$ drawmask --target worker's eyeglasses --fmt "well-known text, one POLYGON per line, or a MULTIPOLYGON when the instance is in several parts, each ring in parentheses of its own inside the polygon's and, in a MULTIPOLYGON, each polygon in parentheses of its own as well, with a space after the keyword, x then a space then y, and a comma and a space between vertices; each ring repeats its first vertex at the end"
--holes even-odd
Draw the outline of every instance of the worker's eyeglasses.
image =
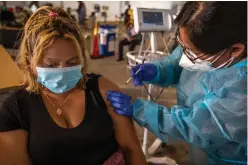
POLYGON ((196 56, 193 52, 186 48, 182 41, 180 39, 179 35, 176 36, 177 41, 182 48, 183 48, 183 52, 188 58, 192 63, 195 63, 196 60, 203 57, 209 55, 207 54, 203 54, 199 56, 196 57, 196 56))

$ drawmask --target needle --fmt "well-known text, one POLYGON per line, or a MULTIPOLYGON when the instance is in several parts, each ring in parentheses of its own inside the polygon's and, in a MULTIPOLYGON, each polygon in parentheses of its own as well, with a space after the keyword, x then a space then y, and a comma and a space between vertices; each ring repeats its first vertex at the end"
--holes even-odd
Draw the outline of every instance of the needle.
MULTIPOLYGON (((151 98, 152 101, 154 101, 153 97, 152 96, 149 92, 146 86, 144 84, 144 87, 147 93, 151 98)), ((136 71, 135 75, 136 75, 140 72, 141 68, 140 68, 136 71)), ((129 82, 132 78, 131 76, 126 82, 125 84, 128 84, 129 82)), ((157 100, 157 99, 156 98, 156 100, 157 100)))
MULTIPOLYGON (((131 76, 125 83, 126 84, 128 84, 132 78, 131 76)), ((140 72, 141 68, 140 68, 136 71, 135 75, 136 75, 140 72)))
POLYGON ((144 88, 149 96, 151 97, 151 101, 156 102, 157 98, 156 99, 155 101, 153 97, 151 94, 150 94, 145 84, 144 85, 143 84, 144 88))

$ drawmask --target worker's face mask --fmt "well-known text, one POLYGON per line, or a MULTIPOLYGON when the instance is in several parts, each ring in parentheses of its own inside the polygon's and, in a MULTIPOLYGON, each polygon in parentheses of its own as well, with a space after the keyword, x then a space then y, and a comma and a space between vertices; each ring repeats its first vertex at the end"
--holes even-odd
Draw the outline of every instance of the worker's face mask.
POLYGON ((224 50, 217 54, 218 55, 211 56, 208 58, 204 60, 199 59, 195 54, 191 54, 196 60, 193 62, 189 59, 185 53, 183 53, 181 59, 179 63, 180 66, 188 70, 193 71, 212 71, 223 67, 223 66, 227 67, 233 62, 234 58, 234 57, 231 58, 227 61, 221 65, 216 68, 212 67, 212 64, 216 62, 226 51, 227 50, 224 50), (213 60, 211 59, 215 59, 211 62, 208 60, 213 60))
POLYGON ((81 70, 82 66, 80 65, 71 67, 63 68, 46 68, 36 67, 36 72, 37 70, 38 76, 37 81, 47 88, 51 91, 55 93, 63 93, 70 90, 75 87, 78 82, 83 76, 81 72, 81 70))

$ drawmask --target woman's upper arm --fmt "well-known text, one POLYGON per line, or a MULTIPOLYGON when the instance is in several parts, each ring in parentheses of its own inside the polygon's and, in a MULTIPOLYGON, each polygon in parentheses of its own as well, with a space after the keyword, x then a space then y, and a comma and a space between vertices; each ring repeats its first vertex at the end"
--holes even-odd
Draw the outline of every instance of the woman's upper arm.
POLYGON ((117 86, 105 78, 104 77, 100 77, 99 82, 99 88, 102 95, 107 106, 109 115, 112 119, 115 132, 117 141, 122 148, 123 149, 132 149, 137 148, 138 150, 141 149, 140 145, 134 126, 132 119, 119 115, 116 113, 114 111, 107 100, 107 93, 106 95, 107 90, 113 90, 120 91, 117 86))
POLYGON ((9 131, 20 129, 23 127, 21 127, 20 116, 17 101, 16 95, 14 94, 10 94, 0 107, 0 132, 4 132, 9 131))

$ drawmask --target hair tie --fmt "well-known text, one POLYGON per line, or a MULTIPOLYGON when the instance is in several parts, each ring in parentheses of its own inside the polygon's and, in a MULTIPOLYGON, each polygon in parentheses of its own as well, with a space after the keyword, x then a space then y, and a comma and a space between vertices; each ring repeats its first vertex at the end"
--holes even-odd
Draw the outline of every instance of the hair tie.
POLYGON ((51 17, 55 17, 60 15, 56 12, 50 12, 49 15, 51 17))

